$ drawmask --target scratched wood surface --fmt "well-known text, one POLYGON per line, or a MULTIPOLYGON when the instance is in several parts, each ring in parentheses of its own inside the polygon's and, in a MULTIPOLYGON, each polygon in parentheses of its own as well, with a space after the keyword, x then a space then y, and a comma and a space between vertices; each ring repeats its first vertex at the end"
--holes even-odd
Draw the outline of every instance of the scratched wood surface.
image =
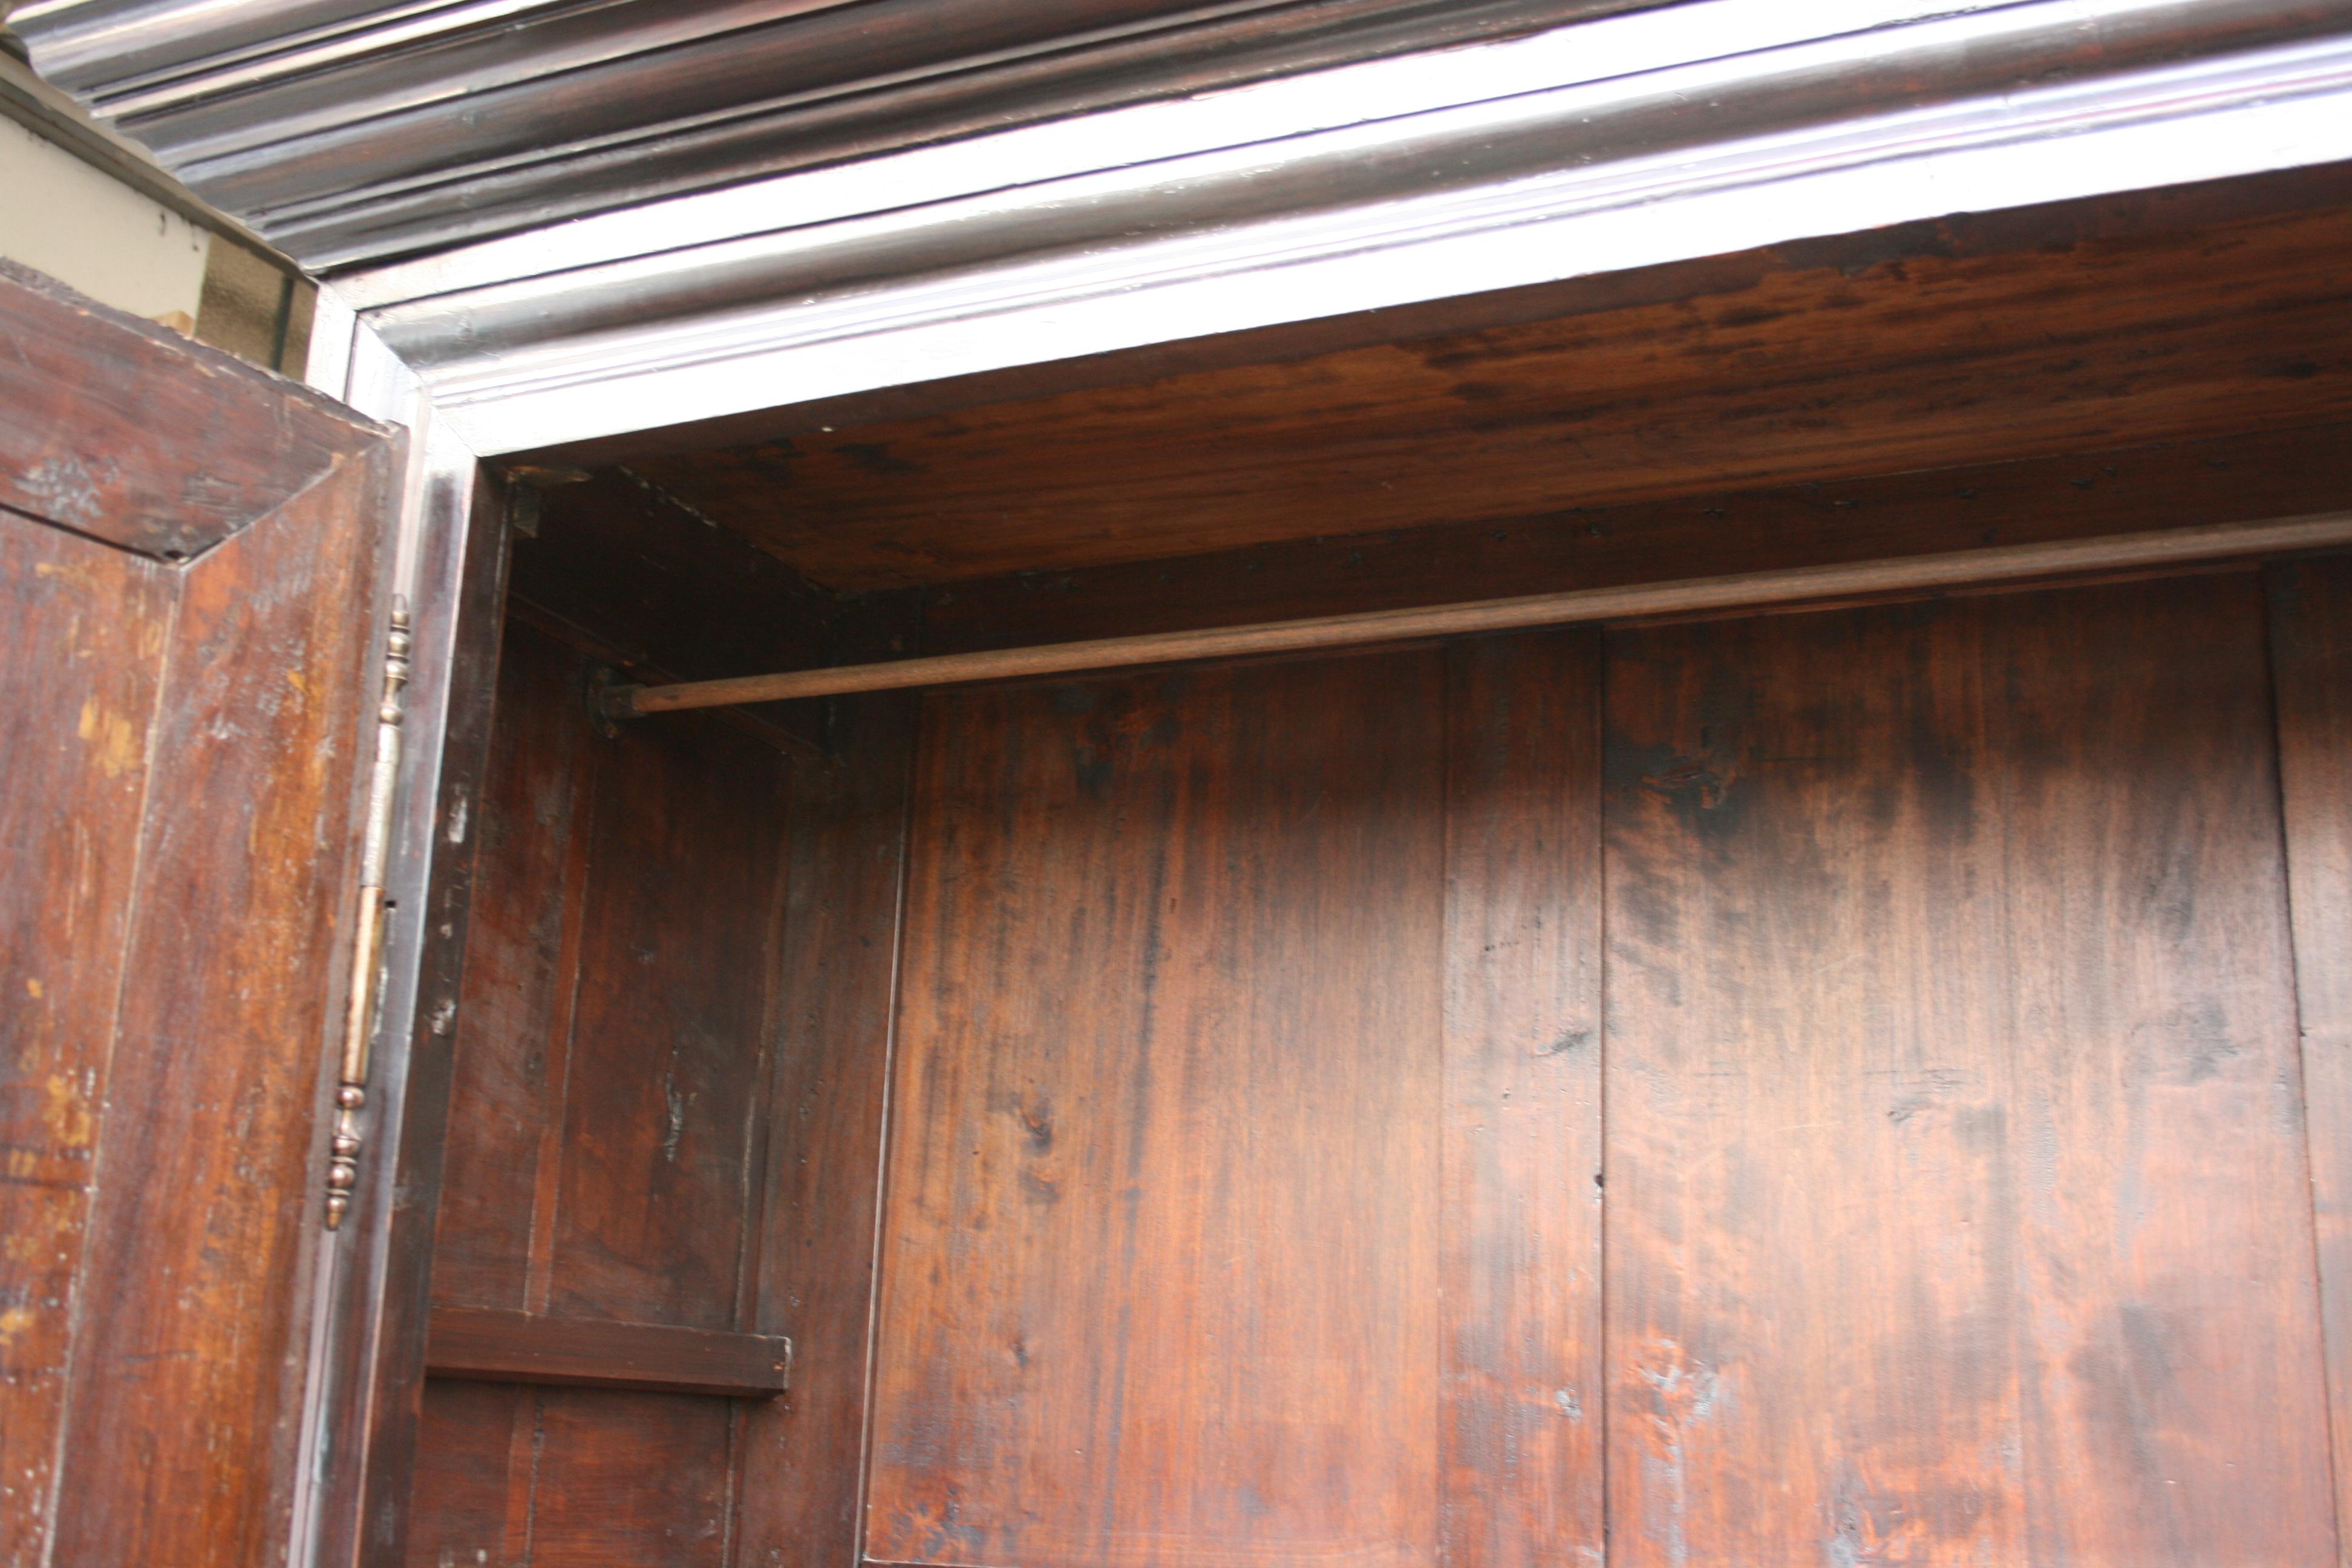
POLYGON ((1608 668, 1608 1289, 1612 1561, 1633 1564, 1766 1563, 2314 1564, 2336 1554, 2260 584, 2242 574, 1612 634, 1608 668))
POLYGON ((324 1172, 322 1131, 352 890, 394 450, 385 433, 235 362, 0 264, 0 1563, 173 1562, 199 1568, 282 1562, 288 1546, 324 1172))
POLYGON ((85 1249, 112 1032, 130 926, 149 742, 175 583, 166 568, 61 531, 0 515, 0 742, 8 784, 0 793, 0 1147, 6 1161, 0 1194, 0 1563, 17 1568, 45 1561, 60 1423, 65 1419, 75 1281, 85 1249))
POLYGON ((1436 1536, 1438 1137, 1444 661, 1428 651, 930 697, 916 784, 866 1552, 886 1562, 1113 1567, 1313 1561, 1400 1568, 1433 1562, 1436 1536))
POLYGON ((158 560, 191 560, 271 511, 329 472, 350 448, 354 427, 346 410, 318 394, 219 353, 191 353, 189 341, 163 327, 98 305, 42 275, 0 259, 0 404, 26 413, 0 420, 0 506, 158 560))
MULTIPOLYGON (((2352 1517, 2352 559, 2337 558, 2274 566, 2269 574, 2278 731, 2302 1046, 2301 1064, 2317 1232, 2321 1310, 2326 1338, 2339 1529, 2352 1517)), ((2352 1563, 2352 1532, 2338 1545, 2344 1561, 2352 1563)))

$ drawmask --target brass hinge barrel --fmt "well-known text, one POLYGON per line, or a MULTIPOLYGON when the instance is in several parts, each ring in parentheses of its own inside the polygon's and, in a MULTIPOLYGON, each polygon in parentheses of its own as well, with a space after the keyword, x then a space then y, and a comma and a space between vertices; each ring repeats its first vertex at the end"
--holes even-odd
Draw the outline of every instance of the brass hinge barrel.
POLYGON ((382 694, 376 716, 376 744, 365 816, 347 1012, 327 1178, 325 1227, 336 1230, 352 1205, 362 1141, 359 1116, 364 1108, 383 964, 385 889, 394 800, 402 749, 403 692, 408 678, 411 648, 410 619, 405 598, 394 595, 385 647, 382 694))

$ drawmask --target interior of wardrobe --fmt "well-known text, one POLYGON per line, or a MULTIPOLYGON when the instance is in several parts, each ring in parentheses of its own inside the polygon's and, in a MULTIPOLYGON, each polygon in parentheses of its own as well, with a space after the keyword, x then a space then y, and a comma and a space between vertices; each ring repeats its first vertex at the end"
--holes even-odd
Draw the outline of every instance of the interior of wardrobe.
POLYGON ((526 457, 511 466, 511 545, 433 1276, 435 1319, 408 1536, 415 1564, 922 1564, 979 1568, 1402 1568, 1540 1563, 2319 1563, 2335 1551, 2328 1331, 2351 1322, 2326 1268, 2352 1189, 2352 1082, 2306 1044, 2352 1014, 2296 947, 2325 942, 2344 787, 2326 763, 2352 644, 2352 560, 2242 557, 1783 603, 610 720, 599 689, 2035 545, 2352 510, 2352 176, 2335 169, 1968 217, 844 398, 526 457))

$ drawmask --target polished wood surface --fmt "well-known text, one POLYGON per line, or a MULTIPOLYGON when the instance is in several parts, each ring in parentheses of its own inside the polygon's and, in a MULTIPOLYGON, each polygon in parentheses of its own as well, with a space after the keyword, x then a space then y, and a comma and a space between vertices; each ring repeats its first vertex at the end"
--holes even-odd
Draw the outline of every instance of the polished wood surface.
POLYGON ((2274 567, 2269 577, 2279 750, 2301 1038, 2301 1072, 2317 1238, 2320 1300, 2336 1469, 2336 1510, 2344 1561, 2351 1563, 2352 1457, 2352 560, 2340 558, 2274 567))
POLYGON ((2323 423, 2352 415, 2352 344, 2342 310, 2352 217, 2338 174, 2284 188, 2267 210, 2243 190, 2144 195, 1933 224, 1558 287, 1492 305, 1493 324, 1434 331, 1403 319, 1359 324, 1368 342, 1299 354, 1263 347, 1243 363, 896 416, 830 418, 726 450, 634 457, 638 471, 830 588, 856 590, 1059 570, 1443 523, 1487 523, 1559 510, 2323 423))
POLYGON ((1639 1564, 1820 1562, 2315 1564, 2336 1554, 2278 810, 2258 579, 2245 574, 1613 634, 1608 660, 1607 1241, 1612 1562, 1639 1564))
POLYGON ((867 1557, 892 1562, 1043 1565, 1433 1562, 1437 1530, 1439 1102, 1441 1097, 1444 660, 1430 651, 928 698, 916 785, 868 1498, 867 1557))
POLYGON ((222 1568, 283 1562, 289 1543, 325 1172, 324 1131, 356 868, 363 737, 373 722, 395 446, 383 433, 248 367, 11 271, 0 278, 0 335, 55 375, 0 374, 8 489, 0 495, 0 732, 9 788, 0 794, 0 1143, 5 1143, 0 1259, 0 1558, 12 1563, 164 1562, 222 1568), (79 460, 96 465, 89 486, 42 499, 22 489, 79 460))
POLYGON ((791 1342, 784 1337, 487 1309, 443 1307, 432 1313, 425 1366, 434 1376, 480 1381, 584 1386, 764 1398, 783 1392, 788 1379, 791 1342))

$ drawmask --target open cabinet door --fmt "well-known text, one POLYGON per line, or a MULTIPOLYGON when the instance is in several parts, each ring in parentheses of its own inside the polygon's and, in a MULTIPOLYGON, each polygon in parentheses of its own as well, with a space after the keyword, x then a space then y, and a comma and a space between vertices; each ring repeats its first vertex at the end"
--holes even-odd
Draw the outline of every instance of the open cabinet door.
POLYGON ((388 618, 387 575, 402 438, 319 395, 0 263, 0 1565, 141 1563, 228 1568, 285 1562, 291 1547, 333 1116, 388 618))

